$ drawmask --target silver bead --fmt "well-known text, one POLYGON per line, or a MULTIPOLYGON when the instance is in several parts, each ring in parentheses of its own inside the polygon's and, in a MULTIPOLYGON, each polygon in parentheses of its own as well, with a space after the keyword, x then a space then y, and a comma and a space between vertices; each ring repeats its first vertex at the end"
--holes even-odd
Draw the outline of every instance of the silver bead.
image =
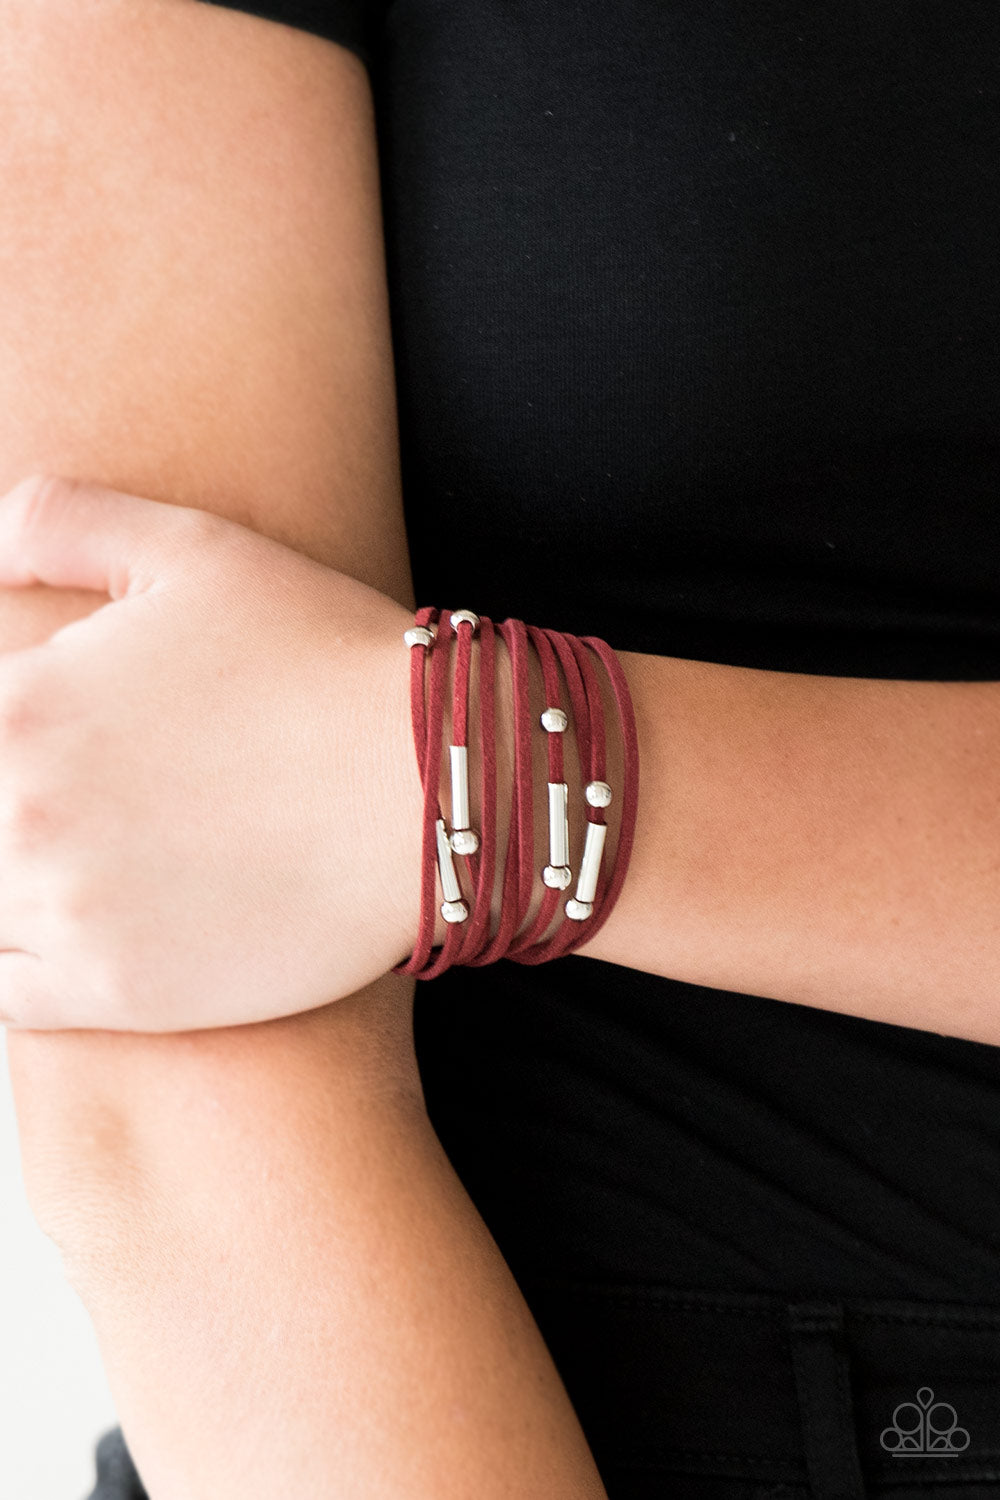
POLYGON ((467 828, 456 830, 451 833, 449 841, 453 852, 460 855, 467 856, 476 853, 479 847, 479 838, 474 830, 467 828))
POLYGON ((465 622, 472 626, 472 634, 474 635, 480 624, 479 617, 470 610, 461 609, 451 613, 450 620, 452 627, 456 632, 460 623, 465 622))
POLYGON ((547 707, 540 716, 541 727, 550 733, 562 733, 568 728, 568 718, 565 712, 557 707, 547 707))
POLYGON ((585 791, 586 800, 590 806, 601 808, 606 808, 611 804, 613 796, 612 788, 607 782, 596 780, 587 784, 585 791))
POLYGON ((568 888, 572 881, 572 872, 569 866, 559 866, 547 865, 543 868, 542 875, 543 883, 550 888, 561 890, 568 888))
POLYGON ((441 915, 447 923, 454 924, 466 921, 469 915, 468 905, 462 900, 457 901, 446 901, 440 906, 441 915))
POLYGON ((593 909, 593 903, 583 902, 571 897, 565 904, 565 913, 567 917, 575 921, 584 921, 592 915, 593 909))
POLYGON ((404 631, 403 636, 404 643, 409 647, 420 645, 427 647, 431 645, 435 638, 435 632, 428 626, 414 626, 404 631))

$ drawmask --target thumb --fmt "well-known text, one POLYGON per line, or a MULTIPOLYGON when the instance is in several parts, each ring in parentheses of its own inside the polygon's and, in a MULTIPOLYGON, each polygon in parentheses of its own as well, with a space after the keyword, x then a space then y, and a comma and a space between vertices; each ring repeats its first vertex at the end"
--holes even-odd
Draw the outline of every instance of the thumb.
POLYGON ((202 512, 133 495, 75 479, 34 474, 21 481, 0 498, 0 585, 15 587, 41 583, 57 587, 87 589, 108 593, 115 601, 148 589, 168 563, 172 543, 202 512))

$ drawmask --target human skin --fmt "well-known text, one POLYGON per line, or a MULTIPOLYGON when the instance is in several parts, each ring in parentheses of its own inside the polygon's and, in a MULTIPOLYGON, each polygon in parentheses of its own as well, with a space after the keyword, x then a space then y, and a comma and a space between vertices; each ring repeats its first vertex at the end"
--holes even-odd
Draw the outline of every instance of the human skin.
MULTIPOLYGON (((447 1162, 426 1117, 411 1041, 412 980, 388 974, 344 1002, 268 1023, 158 1035, 100 1030, 8 1030, 7 1045, 28 1198, 93 1320, 119 1415, 152 1500, 229 1500, 284 1496, 494 1497, 542 1493, 563 1500, 597 1500, 604 1493, 569 1402, 511 1274, 447 1162)), ((0 94, 7 129, 0 152, 0 490, 37 471, 63 474, 228 517, 413 605, 403 525, 370 92, 363 66, 339 47, 247 16, 181 0, 91 4, 0 0, 5 49, 0 94)), ((0 649, 19 650, 107 604, 106 594, 38 587, 0 591, 0 649)), ((328 944, 337 945, 338 911, 329 912, 328 944)))
MULTIPOLYGON (((404 630, 413 615, 399 603, 256 533, 203 513, 86 487, 30 481, 0 503, 0 582, 109 583, 116 601, 99 616, 0 667, 0 801, 12 810, 0 832, 0 920, 6 945, 27 951, 0 955, 7 1014, 21 1024, 166 1031, 269 1019, 348 995, 406 957, 417 929, 422 800, 413 752, 404 630), (326 914, 340 912, 345 935, 330 949, 326 914)), ((640 802, 633 858, 620 903, 579 952, 661 975, 990 1040, 997 1038, 998 921, 995 913, 997 809, 991 751, 997 711, 995 684, 888 682, 760 671, 621 652, 639 722, 640 802)), ((620 744, 613 733, 612 849, 621 806, 620 744)), ((511 712, 505 673, 497 703, 508 763, 511 712)), ((546 815, 536 802, 536 866, 543 864, 546 815)), ((575 850, 583 834, 580 797, 573 797, 575 850)), ((510 809, 510 780, 501 779, 500 803, 510 809)), ((533 784, 540 800, 546 776, 539 762, 533 784)), ((536 680, 533 716, 544 703, 536 680)))
MULTIPOLYGON (((409 1034, 407 984, 389 975, 360 997, 295 1018, 178 1036, 12 1030, 8 1037, 30 1196, 94 1318, 126 1430, 154 1496, 315 1491, 335 1472, 349 1495, 599 1493, 581 1437, 512 1280, 441 1157, 421 1108, 409 1034)), ((379 240, 347 214, 344 177, 329 182, 330 140, 349 140, 353 114, 336 115, 332 82, 363 108, 362 72, 338 50, 293 34, 251 56, 262 22, 178 3, 72 10, 33 3, 33 15, 55 16, 44 77, 64 70, 67 126, 110 168, 101 213, 87 221, 74 173, 19 171, 15 140, 5 160, 4 292, 0 416, 4 487, 33 471, 62 473, 231 516, 412 603, 401 540, 379 240), (115 156, 116 109, 145 121, 166 60, 175 64, 157 148, 178 153, 144 198, 147 170, 115 156), (72 57, 97 50, 115 87, 91 109, 72 57), (165 186, 199 198, 199 253, 165 186), (261 225, 282 222, 303 263, 276 256, 261 225), (59 190, 74 232, 41 233, 59 190), (205 97, 230 149, 206 153, 205 97), (263 88, 279 90, 255 126, 245 99, 263 88), (298 120, 304 99, 313 110, 293 142, 273 122, 298 120), (262 219, 254 210, 263 184, 278 206, 262 219), (143 73, 153 33, 157 68, 143 73)), ((798 677, 623 653, 643 736, 643 792, 633 865, 618 909, 585 953, 676 977, 996 1041, 997 1021, 995 686, 798 677)), ((3 598, 10 650, 95 607, 94 597, 40 589, 3 598)), ((372 157, 358 181, 369 217, 375 200, 372 157)), ((4 20, 30 27, 29 9, 8 4, 4 20)))

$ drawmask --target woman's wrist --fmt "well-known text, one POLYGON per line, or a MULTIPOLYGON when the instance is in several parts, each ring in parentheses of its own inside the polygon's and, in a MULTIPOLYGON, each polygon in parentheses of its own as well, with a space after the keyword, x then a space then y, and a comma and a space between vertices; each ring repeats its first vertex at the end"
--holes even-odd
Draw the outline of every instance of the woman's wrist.
POLYGON ((385 904, 386 922, 398 955, 396 962, 402 962, 412 950, 419 924, 424 794, 413 735, 408 653, 402 634, 412 623, 412 611, 400 607, 395 619, 378 619, 372 638, 373 721, 378 728, 377 752, 373 758, 372 802, 378 814, 371 838, 372 856, 382 867, 380 886, 385 904))
MULTIPOLYGON (((424 798, 412 725, 409 648, 403 642, 403 630, 412 625, 412 613, 406 613, 397 638, 385 638, 380 645, 387 729, 380 779, 383 805, 389 810, 389 832, 383 845, 391 852, 385 878, 385 889, 392 892, 392 919, 398 926, 400 946, 399 963, 413 952, 419 928, 424 798)), ((499 635, 496 640, 494 697, 496 720, 497 812, 496 842, 499 851, 491 905, 491 926, 494 931, 499 924, 503 873, 502 851, 506 848, 513 797, 512 678, 509 656, 499 635)), ((474 820, 481 818, 480 795, 482 759, 478 735, 472 734, 467 748, 471 807, 474 820)), ((478 640, 473 642, 469 684, 469 724, 478 726, 481 710, 480 685, 480 648, 478 640)), ((450 795, 450 762, 446 753, 442 757, 438 793, 442 807, 447 807, 450 795)), ((449 927, 440 912, 440 891, 435 898, 433 947, 442 946, 449 927)), ((451 742, 451 694, 446 695, 443 735, 446 744, 451 742)), ((452 656, 447 677, 451 682, 452 656)))
MULTIPOLYGON (((389 670, 393 677, 391 696, 395 718, 394 744, 407 740, 408 792, 405 835, 396 842, 400 858, 398 878, 407 892, 401 905, 405 948, 401 961, 413 951, 419 927, 423 805, 411 722, 409 649, 401 642, 389 648, 389 670)), ((513 667, 506 642, 498 629, 494 637, 494 705, 497 778, 496 843, 497 857, 490 908, 489 932, 494 935, 500 927, 504 870, 511 819, 514 813, 515 760, 513 667)), ((536 874, 527 911, 517 932, 528 933, 548 893, 540 873, 549 860, 549 809, 546 735, 534 732, 547 701, 541 664, 535 650, 524 652, 528 686, 533 821, 533 852, 531 867, 536 874)), ((619 713, 610 680, 603 668, 595 671, 606 728, 607 777, 616 793, 606 815, 608 829, 607 868, 616 861, 623 806, 625 758, 619 713)), ((590 774, 582 761, 576 716, 569 711, 563 739, 563 777, 568 785, 569 842, 573 865, 578 869, 588 827, 587 806, 578 791, 590 774)), ((468 772, 472 825, 481 828, 482 754, 479 740, 481 643, 478 633, 472 640, 468 704, 468 772)), ((447 745, 453 742, 450 685, 444 703, 438 801, 443 810, 450 807, 451 781, 447 745)), ((440 910, 440 891, 435 887, 433 947, 440 948, 449 932, 440 910)), ((536 943, 554 936, 563 913, 558 905, 546 929, 535 936, 536 943)), ((449 640, 446 682, 452 684, 457 641, 449 640)), ((423 664, 426 695, 430 669, 428 660, 423 664)))

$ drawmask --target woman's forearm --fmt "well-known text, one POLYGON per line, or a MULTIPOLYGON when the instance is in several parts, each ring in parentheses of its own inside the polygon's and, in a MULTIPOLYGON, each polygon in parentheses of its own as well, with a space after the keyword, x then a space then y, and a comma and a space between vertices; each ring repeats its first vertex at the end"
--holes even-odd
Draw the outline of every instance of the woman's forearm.
POLYGON ((637 714, 641 759, 640 805, 632 863, 619 902, 606 924, 581 954, 706 986, 759 995, 1000 1044, 1000 831, 1000 683, 926 682, 791 674, 622 652, 637 714))
MULTIPOLYGON (((157 1036, 78 1033, 77 1065, 88 1072, 89 1090, 70 1110, 61 1140, 78 1142, 62 1173, 47 1157, 29 1184, 36 1212, 64 1249, 65 1267, 93 1319, 118 1412, 152 1500, 236 1500, 278 1494, 419 1500, 538 1496, 551 1500, 582 1500, 604 1494, 573 1411, 511 1274, 444 1156, 424 1113, 409 1034, 407 981, 391 975, 367 992, 309 1016, 225 1030, 157 1036)), ((63 1034, 37 1035, 29 1082, 34 1100, 64 1081, 63 1034)))
MULTIPOLYGON (((181 1034, 11 1030, 8 1043, 28 1197, 93 1315, 126 1435, 154 1500, 300 1495, 598 1494, 582 1437, 519 1294, 435 1144, 420 1106, 408 1023, 412 983, 393 976, 337 1007, 271 1025, 181 1034)), ((373 111, 364 65, 333 43, 232 10, 182 3, 127 6, 11 0, 0 91, 7 123, 0 173, 6 211, 0 246, 0 491, 39 470, 219 512, 409 602, 373 111)), ((0 594, 0 652, 30 645, 106 602, 104 595, 39 588, 0 594)))

